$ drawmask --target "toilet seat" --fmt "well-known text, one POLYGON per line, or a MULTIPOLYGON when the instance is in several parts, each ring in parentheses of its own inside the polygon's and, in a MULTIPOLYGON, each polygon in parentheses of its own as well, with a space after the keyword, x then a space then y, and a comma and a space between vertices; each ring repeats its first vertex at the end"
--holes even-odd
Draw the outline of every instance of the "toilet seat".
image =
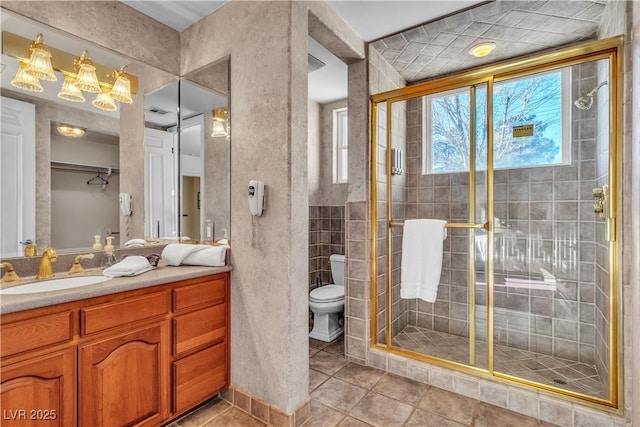
POLYGON ((344 299, 344 287, 337 285, 326 285, 312 290, 309 297, 311 301, 318 302, 334 302, 339 301, 344 299))

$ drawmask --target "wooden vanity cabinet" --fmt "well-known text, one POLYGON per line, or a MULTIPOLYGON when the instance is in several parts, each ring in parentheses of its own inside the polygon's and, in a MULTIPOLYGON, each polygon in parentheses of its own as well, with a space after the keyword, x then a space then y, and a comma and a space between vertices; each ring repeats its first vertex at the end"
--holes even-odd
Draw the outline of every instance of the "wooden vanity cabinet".
POLYGON ((4 315, 0 316, 2 349, 0 410, 3 426, 122 426, 126 425, 157 426, 178 417, 229 386, 229 273, 222 273, 148 288, 4 315))

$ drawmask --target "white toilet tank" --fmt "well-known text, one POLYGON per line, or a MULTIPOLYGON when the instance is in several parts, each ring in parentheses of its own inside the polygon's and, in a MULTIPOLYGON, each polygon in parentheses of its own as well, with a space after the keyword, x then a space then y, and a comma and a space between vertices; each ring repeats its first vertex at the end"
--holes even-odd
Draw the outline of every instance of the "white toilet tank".
POLYGON ((335 285, 344 286, 345 268, 345 256, 338 254, 332 254, 330 257, 330 262, 332 277, 335 285))

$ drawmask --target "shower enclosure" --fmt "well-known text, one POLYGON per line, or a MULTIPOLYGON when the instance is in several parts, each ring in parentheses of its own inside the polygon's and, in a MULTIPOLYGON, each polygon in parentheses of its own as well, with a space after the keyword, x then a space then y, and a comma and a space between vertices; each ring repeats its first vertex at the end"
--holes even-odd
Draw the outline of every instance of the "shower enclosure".
POLYGON ((618 334, 617 211, 618 173, 620 40, 616 37, 519 60, 506 62, 372 96, 372 256, 377 274, 372 279, 372 338, 376 347, 435 364, 495 377, 613 407, 619 404, 618 334), (403 226, 405 220, 430 218, 448 221, 441 274, 435 303, 400 298, 403 226))

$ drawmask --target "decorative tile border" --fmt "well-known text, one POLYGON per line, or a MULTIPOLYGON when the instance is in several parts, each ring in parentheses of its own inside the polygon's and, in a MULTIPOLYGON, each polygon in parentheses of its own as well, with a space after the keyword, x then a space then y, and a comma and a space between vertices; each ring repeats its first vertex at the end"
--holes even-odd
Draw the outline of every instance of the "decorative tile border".
POLYGON ((273 406, 232 385, 229 389, 222 392, 221 397, 227 402, 270 426, 283 427, 299 427, 311 417, 311 411, 310 400, 301 405, 294 413, 288 414, 273 406))

